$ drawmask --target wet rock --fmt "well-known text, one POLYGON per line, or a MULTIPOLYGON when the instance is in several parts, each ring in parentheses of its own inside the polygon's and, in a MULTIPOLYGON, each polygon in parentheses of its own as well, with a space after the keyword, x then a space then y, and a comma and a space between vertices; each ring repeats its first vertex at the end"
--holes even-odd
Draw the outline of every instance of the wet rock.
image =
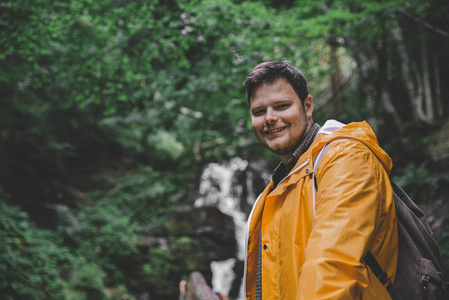
MULTIPOLYGON (((193 244, 197 244, 199 249, 195 249, 197 253, 201 253, 205 259, 209 259, 210 261, 217 260, 227 259, 235 256, 236 251, 235 226, 231 217, 223 213, 216 207, 194 207, 177 212, 173 217, 166 225, 167 230, 170 236, 174 236, 186 240, 190 238, 193 244)), ((179 244, 175 239, 174 244, 179 244)), ((179 245, 177 247, 183 247, 179 245)))

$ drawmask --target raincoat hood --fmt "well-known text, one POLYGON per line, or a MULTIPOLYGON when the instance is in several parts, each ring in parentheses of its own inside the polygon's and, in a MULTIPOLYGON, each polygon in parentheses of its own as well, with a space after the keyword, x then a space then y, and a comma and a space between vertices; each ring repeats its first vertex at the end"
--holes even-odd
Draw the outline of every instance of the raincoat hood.
POLYGON ((367 146, 376 156, 389 175, 393 166, 392 160, 388 154, 380 147, 377 139, 372 128, 368 125, 367 121, 350 123, 346 125, 335 120, 328 120, 319 131, 314 148, 312 150, 312 155, 316 155, 322 147, 331 142, 338 139, 345 139, 350 138, 361 142, 367 146))

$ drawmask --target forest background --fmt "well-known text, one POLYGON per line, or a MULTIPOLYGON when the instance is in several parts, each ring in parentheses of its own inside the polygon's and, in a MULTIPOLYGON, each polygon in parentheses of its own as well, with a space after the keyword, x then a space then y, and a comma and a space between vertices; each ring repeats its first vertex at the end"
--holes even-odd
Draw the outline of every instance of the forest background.
POLYGON ((330 117, 345 122, 367 120, 377 133, 381 146, 392 156, 394 163, 393 177, 427 213, 441 247, 445 262, 449 266, 449 72, 449 7, 446 0, 318 1, 169 0, 149 1, 105 0, 13 0, 0 3, 0 299, 176 299, 178 290, 177 282, 204 263, 201 259, 201 245, 191 236, 180 236, 169 230, 173 215, 179 208, 191 205, 202 171, 207 164, 237 157, 248 160, 264 160, 271 168, 278 159, 260 147, 252 134, 243 83, 249 70, 257 64, 267 60, 287 61, 301 69, 306 75, 315 104, 315 121, 321 124, 330 117))

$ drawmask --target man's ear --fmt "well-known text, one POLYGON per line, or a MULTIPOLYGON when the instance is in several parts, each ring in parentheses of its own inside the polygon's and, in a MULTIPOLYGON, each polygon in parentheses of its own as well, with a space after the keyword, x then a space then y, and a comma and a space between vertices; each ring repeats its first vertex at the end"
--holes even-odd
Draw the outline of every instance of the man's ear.
POLYGON ((313 100, 311 95, 309 94, 305 100, 303 105, 305 113, 307 117, 312 117, 313 113, 313 100))

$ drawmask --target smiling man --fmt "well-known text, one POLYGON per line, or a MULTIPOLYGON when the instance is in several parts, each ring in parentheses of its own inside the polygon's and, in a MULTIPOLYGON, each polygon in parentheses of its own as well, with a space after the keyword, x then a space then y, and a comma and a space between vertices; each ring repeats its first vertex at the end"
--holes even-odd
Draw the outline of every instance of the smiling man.
POLYGON ((285 78, 281 78, 270 84, 264 84, 254 91, 252 98, 251 107, 252 125, 256 136, 263 145, 278 155, 285 164, 296 149, 299 141, 304 140, 304 138, 312 126, 312 119, 313 105, 312 98, 309 94, 303 103, 291 85, 285 78))
POLYGON ((392 167, 391 158, 379 146, 373 131, 365 121, 346 125, 333 120, 328 121, 321 127, 313 122, 313 98, 308 92, 306 80, 303 74, 293 66, 279 62, 266 62, 255 67, 250 73, 245 82, 253 130, 261 144, 279 156, 281 162, 275 170, 271 181, 256 201, 248 221, 248 241, 245 269, 246 298, 254 299, 390 299, 386 287, 393 283, 397 266, 397 223, 392 190, 388 175, 392 167), (370 252, 390 278, 383 286, 363 259, 370 252), (318 156, 322 157, 321 161, 313 168, 318 156))

